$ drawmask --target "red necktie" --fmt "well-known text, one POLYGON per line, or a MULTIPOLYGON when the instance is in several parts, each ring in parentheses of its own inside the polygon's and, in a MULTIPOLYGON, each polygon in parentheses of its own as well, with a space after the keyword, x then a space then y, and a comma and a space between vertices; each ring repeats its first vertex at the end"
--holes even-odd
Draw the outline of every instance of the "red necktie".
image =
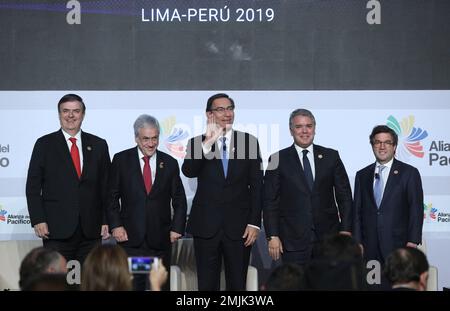
POLYGON ((152 186, 151 169, 149 163, 149 158, 148 156, 144 156, 143 158, 144 162, 143 175, 145 186, 148 195, 150 193, 152 186))
POLYGON ((79 179, 81 176, 81 170, 80 159, 79 150, 76 144, 76 141, 77 139, 73 137, 72 137, 68 139, 70 140, 72 144, 70 152, 71 154, 72 160, 76 170, 79 179))

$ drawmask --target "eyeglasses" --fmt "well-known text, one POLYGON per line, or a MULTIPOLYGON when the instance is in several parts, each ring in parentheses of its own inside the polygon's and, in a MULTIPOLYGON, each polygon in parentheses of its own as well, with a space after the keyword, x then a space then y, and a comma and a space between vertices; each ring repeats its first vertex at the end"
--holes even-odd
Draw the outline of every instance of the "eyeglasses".
POLYGON ((376 139, 373 143, 373 146, 380 147, 382 144, 386 146, 390 146, 394 145, 394 142, 390 141, 384 141, 384 142, 377 140, 376 139))
POLYGON ((212 109, 209 110, 214 111, 215 111, 220 114, 225 112, 226 111, 230 111, 230 112, 234 111, 235 107, 233 106, 229 106, 225 108, 224 107, 220 107, 212 109))

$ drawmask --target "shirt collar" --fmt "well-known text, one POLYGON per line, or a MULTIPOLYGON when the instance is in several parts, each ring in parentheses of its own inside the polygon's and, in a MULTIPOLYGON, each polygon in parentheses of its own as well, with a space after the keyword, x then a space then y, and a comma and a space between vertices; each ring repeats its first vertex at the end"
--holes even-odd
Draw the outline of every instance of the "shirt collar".
POLYGON ((68 139, 72 137, 78 139, 76 140, 81 142, 81 129, 78 131, 76 135, 72 136, 66 132, 65 133, 64 129, 61 129, 62 132, 64 136, 66 141, 70 140, 68 139))
POLYGON ((294 145, 296 149, 299 154, 302 154, 303 149, 304 150, 309 150, 307 151, 311 154, 313 154, 313 144, 310 144, 307 148, 303 148, 294 143, 294 145))
POLYGON ((384 165, 385 167, 390 169, 393 163, 394 159, 393 157, 390 161, 384 164, 380 164, 377 160, 376 163, 375 167, 377 167, 381 165, 384 165))
MULTIPOLYGON (((143 157, 145 156, 140 149, 138 145, 136 148, 137 148, 138 154, 139 159, 142 160, 143 157)), ((151 158, 152 160, 155 155, 156 155, 157 151, 155 151, 155 153, 148 159, 150 160, 151 158)))
POLYGON ((232 135, 233 131, 232 129, 227 132, 226 133, 224 136, 220 136, 220 138, 218 139, 222 140, 222 137, 225 137, 228 144, 229 144, 229 143, 231 140, 232 135))

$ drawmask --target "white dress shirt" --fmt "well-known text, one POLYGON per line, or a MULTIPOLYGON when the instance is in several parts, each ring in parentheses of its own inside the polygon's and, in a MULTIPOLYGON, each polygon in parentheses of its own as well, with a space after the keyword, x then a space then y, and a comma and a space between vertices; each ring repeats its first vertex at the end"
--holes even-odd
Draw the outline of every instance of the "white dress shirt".
POLYGON ((83 152, 81 136, 81 130, 74 136, 72 136, 66 132, 62 129, 62 132, 64 136, 70 153, 70 151, 72 147, 72 143, 69 139, 73 137, 76 138, 76 146, 78 147, 80 160, 80 163, 81 173, 83 169, 83 152))
POLYGON ((375 179, 375 174, 379 174, 380 172, 379 167, 380 165, 384 165, 385 167, 382 172, 382 176, 381 176, 383 183, 383 188, 382 192, 381 197, 383 197, 385 188, 386 186, 390 171, 391 168, 393 163, 394 158, 393 157, 390 161, 384 164, 381 164, 377 161, 375 165, 374 178, 373 185, 375 185, 376 177, 375 179))
POLYGON ((303 150, 308 150, 307 157, 310 163, 313 179, 314 182, 315 178, 315 166, 314 157, 313 144, 309 145, 307 148, 303 148, 295 144, 294 144, 301 163, 301 164, 304 170, 303 159, 303 150))
MULTIPOLYGON (((157 154, 156 150, 155 153, 150 157, 149 161, 151 172, 152 186, 154 183, 154 182, 156 175, 156 152, 157 154)), ((143 174, 143 171, 145 162, 143 159, 144 155, 145 156, 142 152, 139 147, 137 147, 138 151, 138 156, 141 169, 141 173, 143 174)))

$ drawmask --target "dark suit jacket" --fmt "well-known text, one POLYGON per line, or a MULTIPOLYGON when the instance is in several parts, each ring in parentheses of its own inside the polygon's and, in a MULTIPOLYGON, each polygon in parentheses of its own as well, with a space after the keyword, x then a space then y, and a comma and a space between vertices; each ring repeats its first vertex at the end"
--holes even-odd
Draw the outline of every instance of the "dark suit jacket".
POLYGON ((46 135, 38 139, 34 147, 29 167, 26 188, 27 203, 32 227, 36 224, 46 222, 49 228, 49 237, 53 239, 63 239, 68 238, 74 233, 80 219, 82 229, 86 237, 91 239, 100 238, 102 224, 106 224, 107 181, 110 162, 108 147, 106 141, 96 136, 81 131, 81 137, 83 149, 83 166, 81 179, 78 178, 67 143, 61 130, 59 131, 46 135))
POLYGON ((376 258, 377 246, 377 239, 380 244, 380 249, 384 258, 395 249, 406 246, 407 242, 421 243, 422 237, 423 213, 423 192, 420 174, 417 169, 403 162, 394 159, 385 188, 380 208, 377 208, 374 197, 373 190, 375 163, 372 164, 357 172, 355 180, 354 211, 354 236, 364 247, 364 253, 367 260, 376 258))
POLYGON ((352 200, 351 189, 346 171, 337 151, 317 145, 313 145, 314 151, 315 175, 313 189, 309 189, 298 154, 293 143, 293 145, 278 152, 271 156, 264 180, 264 226, 267 236, 277 236, 281 239, 284 249, 291 251, 299 251, 304 250, 310 245, 312 229, 314 227, 320 240, 326 234, 336 233, 340 231, 351 231, 352 217, 352 200), (274 169, 270 169, 272 164, 274 169))
POLYGON ((187 208, 185 192, 179 174, 178 162, 168 154, 157 150, 156 155, 156 177, 152 186, 151 192, 147 195, 139 160, 137 146, 116 154, 113 159, 110 172, 109 193, 110 201, 107 212, 110 229, 123 226, 127 232, 128 240, 120 245, 134 247, 140 246, 145 238, 150 249, 164 250, 170 247, 170 230, 184 235, 185 230, 186 214, 187 208), (171 214, 172 210, 173 206, 173 218, 171 214))
POLYGON ((212 146, 211 152, 206 155, 203 152, 201 144, 205 136, 198 136, 191 139, 188 144, 186 156, 182 168, 184 175, 190 178, 196 177, 198 182, 196 193, 193 201, 187 228, 188 232, 195 236, 206 238, 213 237, 221 228, 230 239, 237 240, 241 239, 247 225, 251 224, 259 227, 261 223, 261 208, 262 172, 258 141, 255 137, 247 133, 233 131, 229 149, 228 173, 226 179, 223 170, 220 152, 216 144, 212 146))

